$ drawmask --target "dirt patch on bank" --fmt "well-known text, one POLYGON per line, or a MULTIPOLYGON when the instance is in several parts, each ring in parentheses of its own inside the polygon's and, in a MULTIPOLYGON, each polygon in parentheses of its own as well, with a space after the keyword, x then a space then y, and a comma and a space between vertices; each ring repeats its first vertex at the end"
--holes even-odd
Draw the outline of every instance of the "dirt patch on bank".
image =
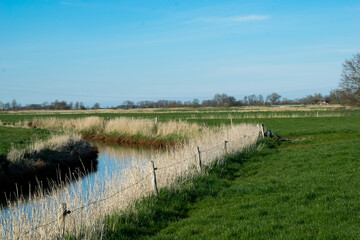
POLYGON ((100 135, 84 134, 82 134, 82 138, 87 141, 100 142, 111 144, 116 144, 128 146, 133 146, 150 148, 154 148, 163 149, 172 148, 178 146, 182 146, 182 143, 171 141, 163 141, 148 139, 137 139, 129 137, 117 137, 105 135, 98 136, 100 135))

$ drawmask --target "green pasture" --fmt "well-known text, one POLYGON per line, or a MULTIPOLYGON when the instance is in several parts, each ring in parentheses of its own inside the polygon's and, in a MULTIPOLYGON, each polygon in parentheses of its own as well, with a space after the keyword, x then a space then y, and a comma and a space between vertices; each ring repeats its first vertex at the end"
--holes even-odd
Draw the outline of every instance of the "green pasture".
MULTIPOLYGON (((266 139, 257 143, 264 148, 260 151, 254 150, 229 157, 224 166, 218 166, 207 175, 185 184, 179 189, 162 189, 158 199, 152 198, 146 199, 137 204, 138 213, 114 214, 108 218, 107 239, 359 239, 360 207, 359 203, 360 195, 359 189, 360 185, 360 135, 360 115, 356 113, 351 116, 335 118, 260 119, 266 126, 287 141, 278 142, 274 139, 266 139)), ((259 122, 256 120, 246 120, 246 122, 259 122)), ((220 120, 212 120, 215 125, 220 120)))
POLYGON ((32 121, 37 118, 46 118, 50 117, 63 118, 77 118, 93 116, 97 116, 107 118, 125 117, 144 118, 151 118, 153 119, 158 118, 159 121, 183 121, 188 121, 195 120, 202 121, 215 120, 228 119, 228 121, 232 120, 247 119, 286 118, 311 117, 335 117, 348 116, 357 113, 357 111, 343 110, 345 109, 333 110, 319 107, 307 111, 299 106, 297 111, 278 111, 274 112, 270 111, 260 111, 256 108, 252 108, 250 112, 242 108, 196 108, 174 109, 157 109, 147 112, 143 112, 140 110, 136 112, 129 110, 123 110, 117 113, 90 113, 85 110, 81 113, 77 112, 71 113, 24 113, 20 112, 11 114, 4 112, 0 112, 0 121, 4 124, 15 124, 21 121, 32 121))
POLYGON ((48 130, 38 129, 33 129, 10 127, 0 127, 0 158, 4 158, 9 150, 12 146, 18 148, 24 147, 33 141, 40 139, 44 139, 49 135, 49 131, 48 130))
POLYGON ((7 155, 8 151, 13 147, 18 148, 24 148, 32 142, 41 139, 46 139, 49 135, 49 131, 40 129, 29 129, 10 127, 4 127, 0 126, 0 178, 4 176, 4 170, 8 164, 7 155))
MULTIPOLYGON (((217 166, 206 175, 183 184, 177 189, 161 189, 159 198, 150 197, 142 200, 136 204, 137 212, 115 213, 107 218, 105 239, 358 239, 360 235, 360 194, 359 190, 360 184, 360 110, 346 111, 341 110, 342 115, 334 117, 309 117, 306 111, 296 111, 297 117, 265 118, 263 112, 253 112, 254 116, 261 114, 262 118, 232 119, 233 123, 262 123, 283 140, 265 139, 259 142, 257 147, 247 152, 228 157, 225 165, 217 166)), ((13 123, 38 117, 83 117, 87 116, 116 117, 121 116, 145 118, 157 118, 161 121, 181 119, 191 122, 206 123, 210 126, 222 124, 230 124, 229 114, 233 109, 222 109, 221 111, 207 112, 205 110, 197 112, 167 112, 163 110, 149 113, 85 114, 0 114, 0 120, 4 123, 13 123)), ((32 138, 47 137, 47 130, 0 127, 0 151, 3 156, 12 144, 27 144, 32 138)), ((240 115, 250 113, 231 113, 240 115)), ((286 111, 282 114, 294 114, 286 111)))

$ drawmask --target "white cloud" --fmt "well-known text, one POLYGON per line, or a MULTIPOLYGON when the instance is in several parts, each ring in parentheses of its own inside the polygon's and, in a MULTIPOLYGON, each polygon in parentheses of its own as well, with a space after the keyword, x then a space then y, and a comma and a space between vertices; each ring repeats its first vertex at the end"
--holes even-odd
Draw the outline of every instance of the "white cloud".
POLYGON ((184 23, 188 24, 193 23, 238 23, 256 21, 260 21, 265 20, 270 18, 270 16, 266 15, 249 15, 245 16, 241 16, 221 17, 206 17, 198 18, 184 22, 184 23))

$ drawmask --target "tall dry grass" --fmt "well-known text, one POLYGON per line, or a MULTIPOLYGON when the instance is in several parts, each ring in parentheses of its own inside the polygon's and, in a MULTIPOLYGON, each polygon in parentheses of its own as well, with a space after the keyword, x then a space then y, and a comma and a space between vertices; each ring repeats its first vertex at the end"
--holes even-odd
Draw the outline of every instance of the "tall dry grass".
POLYGON ((273 106, 253 106, 231 107, 202 107, 198 108, 190 107, 163 108, 154 108, 122 109, 98 109, 76 110, 29 110, 13 111, 11 110, 7 111, 7 114, 21 115, 22 114, 65 114, 63 115, 71 114, 75 114, 112 113, 114 114, 119 113, 123 114, 144 113, 152 113, 163 114, 170 113, 174 112, 179 113, 220 112, 264 112, 285 111, 318 111, 353 110, 357 108, 353 108, 355 107, 333 104, 329 105, 295 105, 273 106))
POLYGON ((274 112, 269 113, 261 112, 257 112, 241 114, 236 114, 232 113, 227 115, 218 115, 214 114, 203 116, 199 116, 193 115, 187 119, 252 119, 275 118, 307 118, 320 117, 318 118, 325 117, 341 117, 348 116, 352 113, 346 112, 341 112, 319 111, 308 111, 300 113, 296 112, 284 112, 286 113, 280 112, 282 113, 274 112))
POLYGON ((134 136, 146 138, 164 138, 172 135, 181 139, 189 139, 196 136, 204 130, 204 128, 194 123, 177 122, 173 121, 165 122, 156 122, 150 119, 136 119, 121 117, 108 120, 97 116, 90 117, 69 119, 57 118, 37 118, 31 122, 20 122, 18 125, 25 127, 31 126, 32 127, 50 129, 74 132, 97 134, 103 134, 123 136, 134 136))
MULTIPOLYGON (((153 193, 152 171, 149 161, 145 164, 135 160, 129 169, 119 169, 120 174, 109 174, 104 177, 98 178, 89 183, 89 192, 82 191, 81 183, 77 182, 62 188, 54 186, 52 191, 46 193, 40 192, 34 195, 30 204, 24 205, 21 201, 11 204, 6 211, 1 211, 0 239, 56 239, 59 233, 57 225, 58 208, 60 203, 67 203, 67 208, 73 212, 66 217, 66 232, 74 235, 81 239, 100 239, 104 233, 104 217, 116 211, 123 211, 132 206, 133 201, 153 193)), ((202 155, 203 166, 210 166, 217 161, 222 161, 224 157, 224 140, 228 140, 228 150, 229 154, 249 148, 256 143, 259 135, 259 128, 255 125, 244 125, 224 126, 211 130, 203 131, 186 143, 183 147, 156 153, 151 158, 155 161, 158 187, 170 186, 175 187, 179 184, 179 179, 189 179, 198 174, 196 166, 197 147, 199 147, 202 155)), ((165 129, 164 131, 174 131, 165 129)))

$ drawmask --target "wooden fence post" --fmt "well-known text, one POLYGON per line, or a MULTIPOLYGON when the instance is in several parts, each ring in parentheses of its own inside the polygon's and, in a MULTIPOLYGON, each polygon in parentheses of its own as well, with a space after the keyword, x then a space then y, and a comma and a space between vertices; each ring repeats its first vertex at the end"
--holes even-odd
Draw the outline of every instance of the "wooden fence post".
POLYGON ((157 134, 158 130, 158 126, 157 125, 158 121, 158 117, 155 117, 154 123, 154 127, 153 132, 155 134, 157 134))
POLYGON ((228 155, 228 151, 227 146, 228 141, 226 139, 224 142, 224 149, 225 155, 228 155))
POLYGON ((202 170, 202 166, 201 153, 199 147, 197 147, 198 156, 198 160, 196 165, 197 165, 198 172, 201 172, 202 170))
POLYGON ((65 221, 66 215, 71 213, 71 211, 67 210, 67 204, 65 203, 61 203, 58 212, 59 217, 58 219, 59 235, 59 239, 64 239, 65 231, 65 221))
POLYGON ((155 170, 157 170, 157 168, 155 168, 154 163, 154 161, 151 161, 152 170, 153 174, 153 183, 154 193, 156 196, 157 198, 158 196, 158 191, 156 178, 156 174, 155 170))
POLYGON ((232 118, 230 120, 231 126, 232 128, 233 124, 232 118))
POLYGON ((259 130, 259 136, 262 138, 264 138, 264 125, 262 124, 258 124, 259 130))

